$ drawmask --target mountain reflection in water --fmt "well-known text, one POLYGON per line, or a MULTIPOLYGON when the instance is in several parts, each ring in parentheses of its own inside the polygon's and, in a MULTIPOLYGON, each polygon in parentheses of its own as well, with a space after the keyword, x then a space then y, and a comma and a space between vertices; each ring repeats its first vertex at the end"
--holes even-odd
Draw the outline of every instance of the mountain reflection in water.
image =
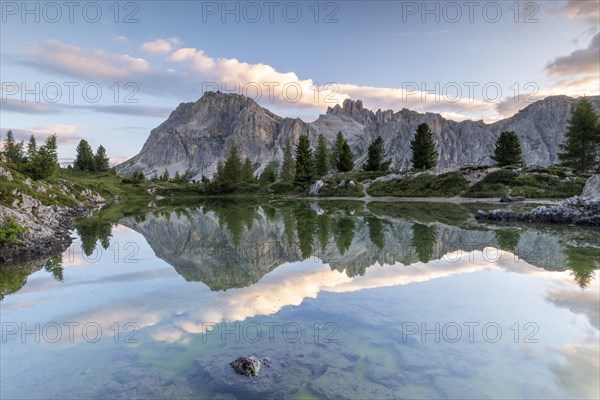
POLYGON ((45 326, 73 321, 96 324, 105 335, 99 343, 89 343, 80 334, 50 343, 21 342, 19 334, 11 335, 3 345, 1 396, 9 398, 189 398, 223 396, 246 398, 380 398, 597 397, 599 313, 598 270, 600 239, 597 230, 552 226, 484 226, 470 219, 479 205, 342 202, 264 202, 260 204, 228 200, 210 200, 195 204, 169 205, 123 213, 102 211, 77 224, 75 245, 60 257, 1 269, 2 316, 4 321, 31 328, 36 321, 45 326), (475 342, 465 335, 457 342, 425 340, 405 327, 465 326, 470 320, 480 323, 475 342), (227 364, 243 353, 271 357, 274 368, 261 370, 259 380, 239 381, 227 364), (481 327, 488 323, 498 324, 505 334, 498 343, 482 340, 481 327), (282 325, 300 326, 303 340, 296 342, 282 340, 282 325), (239 341, 235 335, 263 327, 263 341, 239 341), (277 341, 266 340, 266 327, 279 325, 277 341), (41 371, 57 371, 61 376, 42 374, 28 365, 38 365, 41 371), (357 381, 356 388, 339 383, 357 381), (114 341, 116 326, 122 334, 114 341))

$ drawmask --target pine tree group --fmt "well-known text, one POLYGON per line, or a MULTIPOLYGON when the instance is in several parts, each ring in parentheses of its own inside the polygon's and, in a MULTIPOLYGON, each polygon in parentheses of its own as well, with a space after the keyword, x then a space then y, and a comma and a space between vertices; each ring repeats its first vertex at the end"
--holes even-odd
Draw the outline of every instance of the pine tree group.
POLYGON ((98 147, 95 156, 90 145, 86 140, 82 139, 79 143, 76 150, 76 157, 73 166, 76 170, 94 172, 92 171, 104 172, 109 170, 109 160, 106 153, 106 149, 101 145, 98 147))
POLYGON ((34 179, 50 179, 57 175, 59 169, 57 151, 57 142, 56 135, 52 135, 48 137, 43 145, 38 148, 35 137, 32 135, 28 143, 26 155, 23 151, 24 144, 23 141, 17 143, 11 130, 8 130, 3 145, 2 155, 4 159, 16 169, 34 179))

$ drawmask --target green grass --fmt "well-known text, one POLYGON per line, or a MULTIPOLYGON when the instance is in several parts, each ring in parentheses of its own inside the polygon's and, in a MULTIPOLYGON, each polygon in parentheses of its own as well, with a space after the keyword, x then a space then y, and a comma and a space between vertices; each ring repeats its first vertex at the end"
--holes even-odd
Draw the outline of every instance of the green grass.
POLYGON ((75 191, 80 192, 85 189, 90 189, 98 193, 109 202, 113 201, 114 197, 118 196, 123 202, 131 199, 142 198, 149 200, 151 197, 147 190, 150 183, 144 182, 137 184, 123 183, 121 178, 109 172, 92 172, 61 169, 58 179, 62 179, 73 184, 75 191))
POLYGON ((302 193, 306 190, 301 186, 290 182, 278 181, 269 186, 269 188, 273 194, 277 194, 281 195, 285 194, 290 195, 297 195, 302 193))
POLYGON ((524 196, 530 198, 565 198, 581 194, 586 182, 583 178, 575 177, 568 181, 562 179, 555 175, 545 174, 534 174, 532 175, 522 175, 515 179, 512 186, 512 195, 517 196, 524 196))
POLYGON ((372 196, 418 197, 452 197, 457 196, 467 189, 468 185, 468 181, 458 172, 451 172, 439 175, 427 174, 422 174, 415 177, 410 176, 396 180, 384 182, 374 182, 367 190, 368 194, 372 196))
POLYGON ((584 177, 573 176, 567 179, 566 176, 562 178, 563 170, 557 167, 549 167, 547 168, 535 168, 525 169, 519 172, 508 169, 503 169, 489 173, 483 179, 472 186, 462 196, 479 198, 490 197, 500 197, 510 192, 511 196, 523 196, 527 198, 565 198, 581 194, 585 183, 584 177))
POLYGON ((534 173, 541 173, 545 174, 554 175, 562 179, 566 178, 568 176, 571 169, 567 167, 553 166, 547 167, 526 167, 522 169, 522 172, 529 174, 534 173))
POLYGON ((13 202, 21 199, 21 194, 26 194, 38 200, 44 205, 48 206, 52 205, 65 206, 71 206, 77 204, 77 198, 72 194, 64 192, 56 181, 52 182, 36 181, 29 179, 25 176, 13 170, 10 170, 13 177, 11 181, 4 179, 0 179, 0 204, 11 207, 13 202))

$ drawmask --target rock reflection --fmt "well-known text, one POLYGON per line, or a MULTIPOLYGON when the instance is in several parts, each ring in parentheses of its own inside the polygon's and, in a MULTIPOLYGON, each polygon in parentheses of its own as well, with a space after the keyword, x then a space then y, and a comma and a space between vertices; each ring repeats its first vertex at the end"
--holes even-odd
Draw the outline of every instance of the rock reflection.
POLYGON ((512 227, 496 229, 468 224, 469 212, 461 206, 451 205, 380 204, 370 204, 366 209, 359 203, 320 203, 292 202, 263 205, 245 203, 237 201, 213 201, 190 207, 166 209, 147 215, 144 221, 131 217, 123 219, 121 223, 141 233, 152 247, 158 257, 168 262, 188 281, 201 281, 213 290, 224 290, 244 287, 257 282, 261 277, 281 264, 315 257, 327 264, 333 269, 344 272, 349 276, 362 275, 373 263, 409 265, 418 262, 426 263, 457 251, 468 252, 494 247, 503 251, 488 253, 488 262, 495 262, 504 253, 509 252, 535 266, 550 270, 571 270, 575 281, 583 288, 589 285, 600 258, 600 236, 593 232, 585 231, 585 244, 579 245, 572 239, 581 236, 579 230, 553 230, 546 228, 512 227))

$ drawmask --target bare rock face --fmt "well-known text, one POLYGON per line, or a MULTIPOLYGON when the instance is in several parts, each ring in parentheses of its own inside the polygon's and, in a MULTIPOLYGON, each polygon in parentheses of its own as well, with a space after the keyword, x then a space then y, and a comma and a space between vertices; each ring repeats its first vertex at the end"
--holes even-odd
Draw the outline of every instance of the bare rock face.
MULTIPOLYGON (((435 113, 423 114, 406 109, 397 112, 378 110, 374 112, 363 107, 362 101, 345 100, 343 104, 328 108, 327 112, 312 123, 306 123, 299 119, 279 117, 247 97, 241 95, 207 92, 197 102, 180 104, 164 123, 152 130, 140 153, 116 168, 123 176, 141 169, 148 177, 168 170, 170 175, 190 169, 198 180, 202 175, 213 177, 218 161, 224 161, 232 143, 237 144, 240 155, 260 164, 257 175, 272 161, 281 162, 287 141, 296 144, 300 135, 308 134, 312 145, 316 146, 318 135, 323 134, 328 145, 332 145, 339 130, 344 134, 357 158, 355 163, 357 170, 365 160, 368 146, 378 135, 382 137, 393 168, 410 169, 411 150, 409 144, 419 124, 427 123, 433 131, 439 155, 438 168, 442 169, 462 166, 468 164, 492 164, 491 156, 497 139, 502 131, 514 130, 520 138, 525 159, 528 164, 547 166, 558 161, 557 154, 577 99, 565 96, 553 96, 533 103, 509 118, 490 124, 479 121, 450 121, 435 113)), ((600 114, 600 95, 588 98, 600 114)))
POLYGON ((593 199, 600 200, 600 174, 596 174, 591 176, 587 181, 583 191, 580 197, 586 199, 593 199))
POLYGON ((282 159, 286 142, 296 143, 300 135, 310 133, 309 125, 298 119, 282 118, 261 107, 251 99, 240 95, 208 92, 195 103, 181 103, 163 124, 152 130, 150 135, 139 154, 118 167, 119 172, 125 175, 139 169, 149 176, 162 173, 166 167, 172 177, 176 171, 183 172, 188 169, 193 170, 199 179, 202 175, 212 177, 216 171, 217 163, 226 159, 231 145, 235 143, 242 158, 247 157, 252 161, 261 163, 261 171, 270 162, 282 159))

